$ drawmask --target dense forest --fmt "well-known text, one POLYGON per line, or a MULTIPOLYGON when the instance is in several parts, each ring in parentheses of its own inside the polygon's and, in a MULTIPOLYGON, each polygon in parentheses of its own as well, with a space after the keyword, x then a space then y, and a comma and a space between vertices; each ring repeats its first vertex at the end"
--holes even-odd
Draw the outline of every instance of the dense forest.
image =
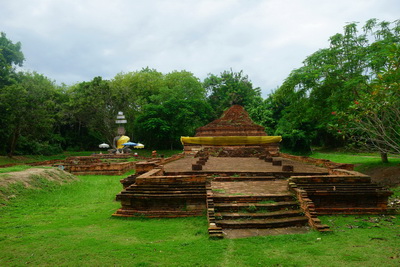
POLYGON ((0 34, 0 154, 54 154, 66 150, 88 150, 97 148, 99 143, 110 142, 116 133, 115 119, 118 111, 123 111, 128 121, 126 129, 131 140, 143 143, 150 148, 181 148, 179 137, 193 135, 196 128, 202 126, 221 115, 224 110, 234 104, 242 104, 255 122, 264 126, 268 135, 283 135, 283 148, 293 151, 309 152, 312 146, 335 148, 344 146, 383 153, 383 157, 389 153, 400 154, 400 69, 400 21, 388 22, 371 19, 361 27, 356 22, 345 25, 343 33, 338 33, 329 38, 329 47, 321 49, 306 58, 301 67, 292 71, 280 87, 275 89, 266 99, 261 98, 261 88, 255 88, 247 75, 241 71, 227 70, 219 74, 210 74, 202 81, 186 70, 163 73, 147 67, 137 71, 118 74, 109 81, 99 77, 69 86, 57 84, 49 78, 35 72, 18 71, 18 66, 23 66, 24 58, 20 43, 9 40, 4 32, 0 34))

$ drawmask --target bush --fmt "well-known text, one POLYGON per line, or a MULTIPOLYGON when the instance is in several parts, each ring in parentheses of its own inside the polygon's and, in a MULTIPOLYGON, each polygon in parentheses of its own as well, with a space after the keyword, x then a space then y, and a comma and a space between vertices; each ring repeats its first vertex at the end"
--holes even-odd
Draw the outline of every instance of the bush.
POLYGON ((16 154, 27 155, 25 154, 36 155, 44 155, 46 156, 58 154, 62 153, 63 151, 60 145, 58 144, 51 144, 47 141, 42 142, 36 141, 32 141, 22 140, 22 139, 26 139, 21 137, 21 139, 18 146, 16 152, 16 154))
POLYGON ((307 135, 304 131, 298 130, 293 130, 289 133, 283 133, 282 136, 282 141, 281 146, 283 150, 288 150, 293 152, 306 153, 310 153, 311 151, 311 137, 307 135))

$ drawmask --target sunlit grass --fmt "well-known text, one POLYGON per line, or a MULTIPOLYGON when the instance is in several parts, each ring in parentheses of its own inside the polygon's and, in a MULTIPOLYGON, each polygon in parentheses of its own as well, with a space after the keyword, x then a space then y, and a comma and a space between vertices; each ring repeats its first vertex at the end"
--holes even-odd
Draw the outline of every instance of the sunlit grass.
POLYGON ((0 266, 18 266, 22 265, 45 266, 65 265, 74 266, 201 266, 274 266, 396 266, 400 255, 399 246, 399 218, 376 216, 329 216, 322 217, 323 222, 332 225, 334 232, 330 234, 323 234, 313 231, 306 234, 258 237, 230 240, 209 240, 207 232, 207 218, 203 217, 168 219, 116 218, 111 216, 121 205, 115 201, 115 195, 123 189, 118 180, 126 176, 98 176, 88 175, 79 177, 80 180, 64 185, 48 185, 42 190, 26 190, 25 193, 0 208, 0 266))
POLYGON ((0 173, 4 173, 20 171, 26 170, 30 168, 32 168, 32 166, 24 165, 15 165, 17 166, 13 166, 4 168, 0 168, 0 173))
POLYGON ((380 167, 395 166, 400 164, 400 157, 396 156, 389 155, 389 163, 382 163, 381 160, 380 155, 363 153, 362 154, 352 153, 339 153, 335 152, 329 153, 324 153, 316 152, 311 155, 311 157, 316 158, 323 159, 327 159, 333 162, 341 163, 356 164, 355 169, 361 171, 366 169, 380 167))

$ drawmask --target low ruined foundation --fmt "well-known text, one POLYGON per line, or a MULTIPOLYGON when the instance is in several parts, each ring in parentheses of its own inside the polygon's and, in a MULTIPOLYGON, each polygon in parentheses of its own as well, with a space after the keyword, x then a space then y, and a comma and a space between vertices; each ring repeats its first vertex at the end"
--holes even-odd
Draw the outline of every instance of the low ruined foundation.
MULTIPOLYGON (((151 217, 179 217, 207 215, 210 237, 223 237, 229 231, 237 229, 260 229, 298 229, 308 226, 322 232, 330 231, 329 226, 322 224, 317 215, 334 214, 373 214, 390 213, 394 211, 387 207, 388 197, 393 193, 372 183, 370 177, 350 170, 319 167, 309 163, 302 163, 307 159, 300 161, 286 157, 273 157, 273 161, 264 161, 269 155, 256 158, 225 157, 219 158, 208 156, 189 157, 182 154, 179 159, 168 164, 151 161, 138 163, 136 167, 138 173, 121 180, 124 189, 115 198, 121 202, 121 207, 112 216, 134 217, 138 216, 151 217), (200 162, 201 170, 193 170, 191 165, 200 162), (255 169, 245 169, 250 163, 255 169), (279 160, 281 164, 273 164, 279 160)), ((325 162, 330 166, 338 166, 331 162, 325 162)))

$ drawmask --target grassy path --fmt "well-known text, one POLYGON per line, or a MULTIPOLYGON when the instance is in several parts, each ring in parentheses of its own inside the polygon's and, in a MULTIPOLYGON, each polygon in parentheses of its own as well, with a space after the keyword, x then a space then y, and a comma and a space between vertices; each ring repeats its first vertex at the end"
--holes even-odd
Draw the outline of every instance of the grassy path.
POLYGON ((294 235, 258 237, 232 240, 209 240, 207 233, 207 222, 205 217, 200 217, 177 219, 114 218, 110 215, 121 205, 113 199, 121 189, 119 182, 120 176, 81 176, 79 181, 63 186, 48 186, 41 190, 29 190, 23 195, 9 202, 7 206, 0 207, 0 266, 19 266, 23 265, 44 266, 75 266, 79 265, 90 266, 251 266, 270 266, 274 265, 287 266, 397 266, 400 262, 400 222, 398 218, 374 216, 354 217, 322 217, 324 222, 332 225, 335 233, 324 235, 313 231, 306 234, 294 235))

